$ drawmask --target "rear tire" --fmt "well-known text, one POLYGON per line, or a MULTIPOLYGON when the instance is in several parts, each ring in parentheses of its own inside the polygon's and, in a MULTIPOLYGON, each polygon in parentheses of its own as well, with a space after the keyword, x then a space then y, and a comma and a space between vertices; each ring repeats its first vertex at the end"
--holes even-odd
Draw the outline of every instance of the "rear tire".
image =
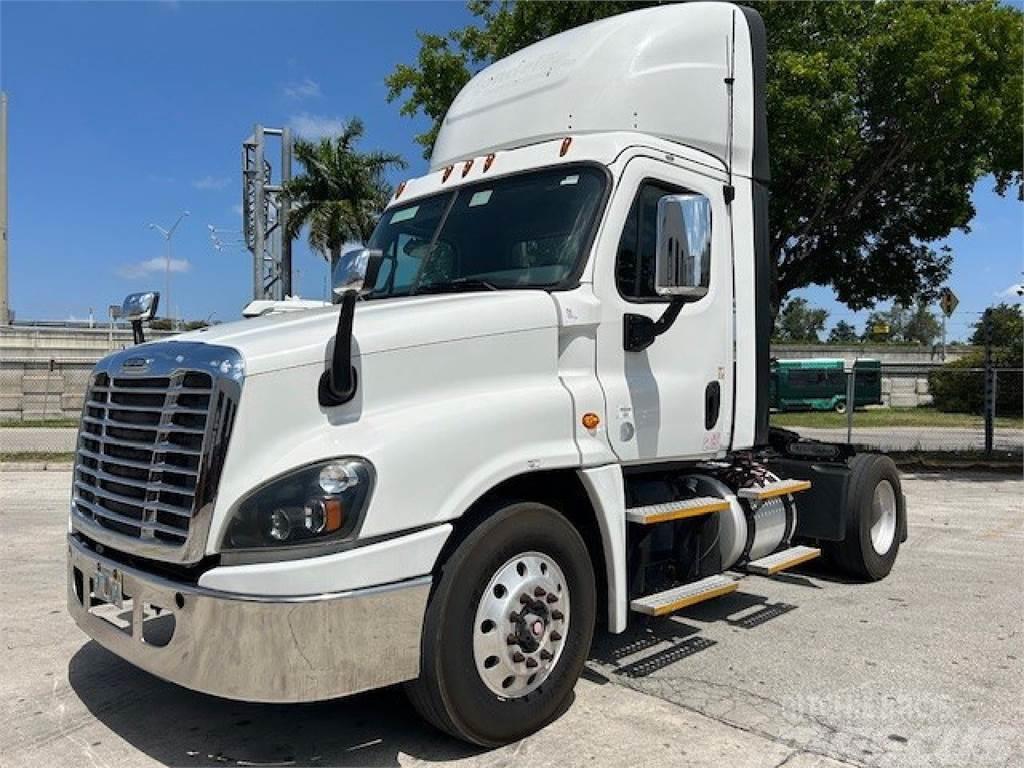
POLYGON ((834 406, 834 411, 838 414, 845 414, 847 409, 847 405, 845 400, 837 400, 834 406))
POLYGON ((578 531, 557 511, 540 503, 505 503, 464 538, 443 565, 437 587, 428 604, 421 648, 421 671, 419 679, 407 685, 408 696, 420 715, 438 728, 471 743, 491 747, 518 740, 545 726, 566 708, 591 646, 596 609, 595 579, 587 548, 578 531), (506 681, 508 695, 498 695, 506 681))
POLYGON ((876 581, 888 575, 893 566, 906 528, 905 507, 898 470, 890 457, 874 454, 858 454, 850 462, 851 473, 846 502, 847 525, 846 536, 842 542, 829 543, 826 548, 828 559, 841 570, 855 578, 876 581))

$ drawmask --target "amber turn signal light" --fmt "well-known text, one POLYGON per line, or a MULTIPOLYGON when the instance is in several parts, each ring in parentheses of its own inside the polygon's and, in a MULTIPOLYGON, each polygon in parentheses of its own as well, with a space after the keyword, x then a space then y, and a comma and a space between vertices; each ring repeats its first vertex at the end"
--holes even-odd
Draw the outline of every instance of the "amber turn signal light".
POLYGON ((589 430, 596 429, 600 423, 600 419, 598 415, 589 411, 588 413, 584 414, 582 418, 582 423, 585 428, 589 430))

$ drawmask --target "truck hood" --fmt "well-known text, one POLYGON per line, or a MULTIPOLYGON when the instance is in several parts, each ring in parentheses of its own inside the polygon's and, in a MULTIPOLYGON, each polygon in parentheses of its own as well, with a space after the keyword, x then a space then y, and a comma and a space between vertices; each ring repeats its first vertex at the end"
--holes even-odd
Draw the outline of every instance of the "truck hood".
MULTIPOLYGON (((519 332, 558 325, 556 307, 550 295, 537 289, 481 293, 430 295, 368 301, 357 304, 353 327, 353 354, 363 356, 403 348, 443 343, 467 338, 519 332)), ((247 376, 293 367, 313 364, 324 365, 328 358, 329 344, 335 336, 339 307, 333 307, 265 316, 210 327, 180 335, 175 339, 228 346, 237 349, 244 357, 247 376)))

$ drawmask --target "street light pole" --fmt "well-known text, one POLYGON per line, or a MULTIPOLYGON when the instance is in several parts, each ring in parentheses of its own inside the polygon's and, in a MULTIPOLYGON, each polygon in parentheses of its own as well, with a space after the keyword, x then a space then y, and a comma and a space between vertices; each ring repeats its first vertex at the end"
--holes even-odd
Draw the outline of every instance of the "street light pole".
POLYGON ((167 314, 172 330, 174 329, 174 321, 172 309, 170 301, 170 277, 172 254, 172 238, 178 226, 184 218, 190 216, 190 211, 184 210, 170 227, 166 229, 156 224, 152 223, 148 225, 149 228, 158 232, 166 240, 167 244, 165 263, 165 294, 163 298, 166 306, 167 314))

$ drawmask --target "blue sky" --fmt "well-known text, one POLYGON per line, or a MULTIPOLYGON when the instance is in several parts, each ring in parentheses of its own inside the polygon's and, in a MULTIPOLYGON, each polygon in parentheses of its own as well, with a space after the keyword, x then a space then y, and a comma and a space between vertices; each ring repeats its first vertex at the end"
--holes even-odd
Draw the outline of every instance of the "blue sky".
MULTIPOLYGON (((185 209, 191 212, 175 236, 171 294, 176 316, 233 320, 250 295, 250 261, 246 250, 214 251, 206 225, 220 226, 226 243, 240 227, 239 146, 257 121, 270 126, 287 124, 307 133, 325 131, 356 114, 367 124, 365 147, 397 151, 411 163, 406 175, 421 174, 427 166, 412 138, 424 124, 399 115, 399 105, 387 103, 384 79, 397 63, 412 61, 417 49, 416 30, 444 32, 469 20, 463 3, 1 3, 0 8, 0 84, 9 96, 10 252, 11 301, 19 319, 85 319, 91 306, 100 317, 128 291, 163 287, 164 240, 145 226, 152 221, 166 227, 185 209)), ((1020 202, 996 197, 984 179, 974 192, 978 215, 970 234, 950 237, 956 258, 951 285, 961 299, 960 312, 950 320, 950 338, 965 336, 975 315, 1021 279, 1024 218, 1020 202)), ((297 287, 304 296, 322 296, 327 267, 302 244, 296 248, 297 287)), ((811 288, 801 293, 831 311, 830 320, 864 320, 835 302, 829 289, 811 288)))

